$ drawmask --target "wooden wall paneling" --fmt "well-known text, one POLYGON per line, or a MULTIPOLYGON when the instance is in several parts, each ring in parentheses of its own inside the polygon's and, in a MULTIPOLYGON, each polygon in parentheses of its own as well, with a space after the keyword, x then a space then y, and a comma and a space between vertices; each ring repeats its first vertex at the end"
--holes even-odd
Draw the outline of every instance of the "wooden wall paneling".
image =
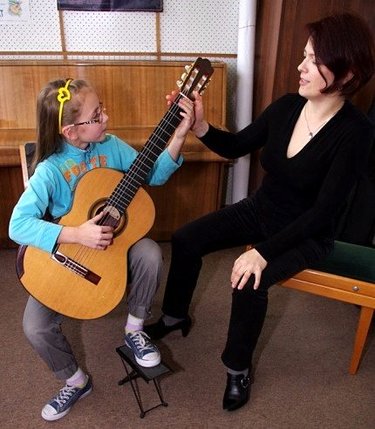
MULTIPOLYGON (((165 95, 176 88, 176 82, 184 71, 185 63, 177 62, 80 62, 82 63, 45 61, 40 63, 26 62, 0 62, 0 83, 2 94, 0 100, 0 144, 17 145, 25 140, 18 141, 18 136, 24 136, 29 129, 30 136, 34 136, 35 125, 36 97, 42 87, 50 80, 69 77, 86 79, 94 85, 106 106, 109 116, 109 130, 155 127, 166 111, 165 95), (1 137, 8 130, 12 130, 12 139, 7 144, 1 137)), ((226 71, 223 63, 217 64, 213 79, 204 95, 207 119, 221 126, 225 125, 226 101, 224 96, 226 87, 226 71)))
MULTIPOLYGON (((274 98, 274 86, 278 55, 280 27, 281 23, 283 4, 283 0, 265 0, 258 3, 256 26, 255 56, 254 71, 253 106, 253 118, 255 118, 271 103, 274 98)), ((250 168, 249 187, 250 191, 258 188, 263 177, 264 173, 260 165, 259 156, 259 152, 255 152, 251 155, 250 162, 250 168)))
POLYGON ((273 94, 279 42, 279 36, 282 12, 283 0, 265 0, 260 3, 257 10, 256 39, 255 53, 254 76, 254 116, 256 116, 267 107, 273 99, 273 94))

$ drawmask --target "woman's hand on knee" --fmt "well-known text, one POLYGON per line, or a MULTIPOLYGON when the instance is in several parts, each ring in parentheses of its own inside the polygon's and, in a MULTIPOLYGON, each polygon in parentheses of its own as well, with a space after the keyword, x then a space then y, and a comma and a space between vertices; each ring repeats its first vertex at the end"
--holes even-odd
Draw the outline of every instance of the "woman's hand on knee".
POLYGON ((231 284, 232 288, 236 288, 240 290, 246 285, 251 275, 254 275, 255 278, 253 288, 256 290, 259 286, 261 278, 262 272, 267 266, 267 262, 260 254, 256 249, 253 248, 248 251, 244 252, 234 263, 231 275, 231 284))

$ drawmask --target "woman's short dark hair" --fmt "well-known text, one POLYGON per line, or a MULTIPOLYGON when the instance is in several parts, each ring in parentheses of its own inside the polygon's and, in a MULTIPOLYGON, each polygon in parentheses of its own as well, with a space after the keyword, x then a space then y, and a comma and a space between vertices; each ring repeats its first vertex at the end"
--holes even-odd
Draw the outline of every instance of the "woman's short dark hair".
POLYGON ((348 13, 332 15, 315 22, 306 25, 313 48, 318 67, 323 64, 334 74, 335 78, 333 83, 325 88, 321 93, 329 93, 339 90, 341 94, 348 97, 352 95, 356 92, 370 80, 375 71, 375 49, 373 36, 365 21, 359 16, 348 13), (343 81, 350 71, 354 76, 346 82, 343 81))

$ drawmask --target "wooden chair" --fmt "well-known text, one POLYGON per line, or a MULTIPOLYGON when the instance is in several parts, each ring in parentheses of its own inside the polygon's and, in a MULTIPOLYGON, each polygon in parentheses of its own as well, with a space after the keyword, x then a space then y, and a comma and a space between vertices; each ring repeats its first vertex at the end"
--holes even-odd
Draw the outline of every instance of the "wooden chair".
POLYGON ((357 305, 360 309, 359 318, 349 370, 350 374, 354 375, 358 369, 375 309, 375 248, 336 241, 333 253, 321 264, 313 268, 305 270, 280 284, 285 287, 357 305))
POLYGON ((26 188, 30 175, 30 169, 31 163, 35 149, 35 143, 33 142, 28 142, 19 146, 19 153, 21 164, 22 179, 23 179, 24 188, 26 188))

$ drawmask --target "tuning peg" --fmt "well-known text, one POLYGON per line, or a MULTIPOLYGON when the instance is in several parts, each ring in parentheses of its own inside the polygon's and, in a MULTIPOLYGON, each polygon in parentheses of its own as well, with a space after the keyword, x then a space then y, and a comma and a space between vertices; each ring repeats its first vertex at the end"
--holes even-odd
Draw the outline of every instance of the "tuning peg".
POLYGON ((208 79, 204 84, 203 88, 201 85, 200 88, 198 91, 201 95, 203 95, 208 86, 211 81, 211 79, 208 79))
POLYGON ((178 80, 176 83, 179 88, 181 88, 183 84, 183 81, 182 80, 178 80))
POLYGON ((189 73, 192 68, 192 65, 185 65, 185 70, 189 73))

